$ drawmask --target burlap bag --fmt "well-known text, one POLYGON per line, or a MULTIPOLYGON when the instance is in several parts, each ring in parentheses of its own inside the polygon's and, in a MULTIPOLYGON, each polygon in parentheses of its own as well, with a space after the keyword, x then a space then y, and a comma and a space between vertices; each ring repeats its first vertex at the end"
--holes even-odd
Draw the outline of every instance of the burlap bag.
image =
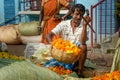
POLYGON ((9 25, 5 26, 1 26, 0 29, 0 42, 3 42, 7 44, 21 44, 20 35, 20 34, 17 29, 17 26, 19 25, 9 25))

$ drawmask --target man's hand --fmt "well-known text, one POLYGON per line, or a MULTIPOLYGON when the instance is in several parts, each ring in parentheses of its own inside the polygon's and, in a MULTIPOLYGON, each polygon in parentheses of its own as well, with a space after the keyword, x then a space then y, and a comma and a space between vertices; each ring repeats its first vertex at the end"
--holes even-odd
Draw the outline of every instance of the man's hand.
POLYGON ((52 32, 48 33, 46 36, 46 41, 49 43, 47 44, 51 44, 52 40, 52 37, 56 35, 52 32))
POLYGON ((37 27, 38 29, 39 34, 41 34, 43 31, 42 27, 40 26, 37 27))
POLYGON ((87 14, 84 18, 83 16, 84 21, 83 22, 84 27, 85 26, 89 25, 89 23, 91 20, 91 19, 87 14))
POLYGON ((55 14, 57 15, 54 15, 54 18, 57 20, 61 20, 62 19, 59 14, 55 14))
POLYGON ((65 20, 66 19, 64 15, 62 18, 61 16, 61 20, 65 20))
POLYGON ((88 15, 82 18, 84 19, 83 23, 83 26, 87 26, 88 25, 93 32, 96 33, 92 27, 89 23, 91 20, 91 19, 88 15))

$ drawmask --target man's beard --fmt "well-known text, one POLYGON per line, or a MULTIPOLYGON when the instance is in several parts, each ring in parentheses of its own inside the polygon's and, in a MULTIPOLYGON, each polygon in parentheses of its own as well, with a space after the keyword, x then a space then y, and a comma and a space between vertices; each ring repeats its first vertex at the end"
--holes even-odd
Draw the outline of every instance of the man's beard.
POLYGON ((75 22, 77 26, 79 26, 81 22, 81 20, 77 20, 73 21, 75 22))

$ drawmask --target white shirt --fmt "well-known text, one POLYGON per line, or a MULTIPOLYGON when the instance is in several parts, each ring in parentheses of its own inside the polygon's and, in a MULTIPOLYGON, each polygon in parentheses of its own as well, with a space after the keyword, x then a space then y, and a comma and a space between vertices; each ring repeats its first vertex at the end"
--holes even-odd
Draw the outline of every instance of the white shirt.
POLYGON ((52 31, 53 33, 57 34, 61 33, 61 35, 62 39, 71 41, 72 43, 76 44, 77 42, 81 42, 79 41, 81 36, 82 30, 83 28, 81 24, 75 29, 74 33, 73 33, 71 25, 70 26, 71 20, 65 20, 67 21, 63 21, 56 26, 52 31))

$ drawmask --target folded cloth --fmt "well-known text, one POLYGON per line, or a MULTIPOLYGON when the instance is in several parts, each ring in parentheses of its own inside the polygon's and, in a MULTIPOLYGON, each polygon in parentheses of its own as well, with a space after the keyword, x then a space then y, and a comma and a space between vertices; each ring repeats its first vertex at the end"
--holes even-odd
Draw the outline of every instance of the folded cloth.
POLYGON ((79 47, 81 43, 78 41, 76 44, 76 46, 78 46, 79 47))
POLYGON ((52 66, 61 66, 67 69, 72 70, 73 68, 74 63, 70 64, 68 64, 56 61, 55 59, 51 59, 47 61, 44 65, 44 67, 48 67, 48 68, 52 66))

